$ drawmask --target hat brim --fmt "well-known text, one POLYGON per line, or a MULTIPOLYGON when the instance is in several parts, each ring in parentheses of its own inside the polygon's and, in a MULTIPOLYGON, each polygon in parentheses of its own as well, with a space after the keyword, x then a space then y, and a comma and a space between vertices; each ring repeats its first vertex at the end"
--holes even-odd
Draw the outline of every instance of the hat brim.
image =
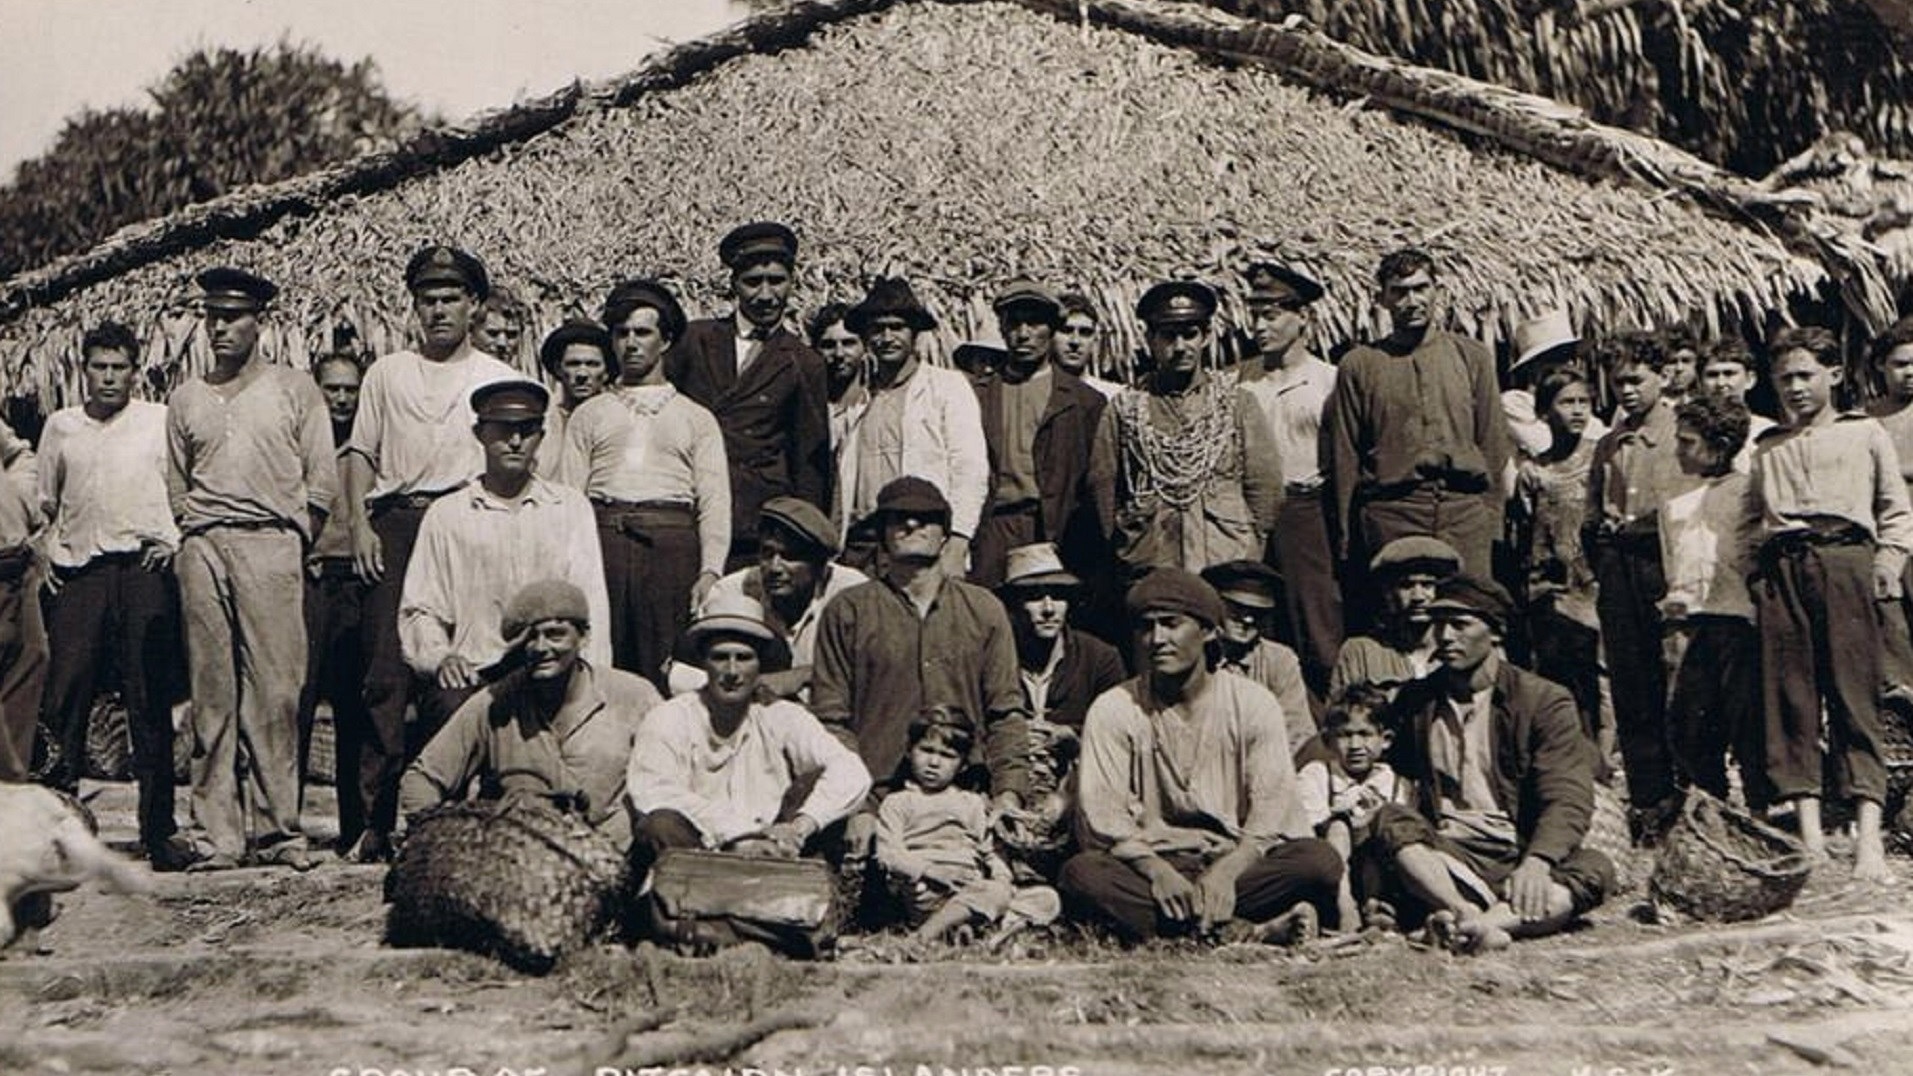
POLYGON ((999 592, 1011 592, 1019 590, 1061 586, 1080 589, 1084 584, 1082 579, 1067 571, 1059 570, 1038 573, 1016 579, 1006 580, 998 587, 999 592))
POLYGON ((854 309, 844 317, 844 325, 860 337, 868 330, 869 323, 876 318, 888 316, 901 317, 913 331, 924 332, 934 330, 938 324, 934 316, 922 309, 877 309, 865 311, 854 309))
POLYGON ((1577 345, 1583 341, 1577 336, 1569 336, 1536 344, 1525 350, 1509 365, 1510 373, 1517 369, 1556 350, 1577 345))
POLYGON ((791 655, 788 645, 765 625, 746 616, 718 615, 698 620, 686 630, 675 648, 674 659, 688 665, 700 665, 705 641, 713 636, 724 635, 748 639, 756 649, 762 672, 781 672, 791 668, 791 655))
POLYGON ((1437 599, 1427 604, 1424 608, 1429 617, 1471 617, 1498 628, 1503 624, 1503 619, 1500 615, 1451 599, 1437 599))

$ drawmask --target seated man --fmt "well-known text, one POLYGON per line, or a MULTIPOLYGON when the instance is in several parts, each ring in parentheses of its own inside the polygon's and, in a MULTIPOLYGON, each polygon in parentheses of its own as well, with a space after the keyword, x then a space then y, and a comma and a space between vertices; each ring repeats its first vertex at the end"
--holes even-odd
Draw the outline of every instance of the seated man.
MULTIPOLYGON (((777 497, 763 503, 759 520, 756 565, 723 576, 712 587, 705 602, 730 601, 741 595, 763 604, 765 624, 779 635, 791 654, 791 668, 763 675, 761 682, 774 696, 805 701, 808 697, 817 626, 822 608, 839 593, 869 580, 858 569, 831 562, 840 550, 836 529, 821 510, 796 497, 777 497)), ((669 685, 673 695, 699 690, 706 682, 702 669, 695 663, 674 660, 669 669, 669 685)))
POLYGON ((1213 588, 1182 568, 1158 568, 1133 586, 1126 600, 1144 673, 1105 693, 1093 703, 1085 723, 1079 774, 1079 837, 1085 849, 1065 863, 1059 884, 1065 898, 1127 939, 1143 940, 1165 933, 1225 934, 1277 941, 1305 940, 1335 911, 1342 862, 1327 843, 1315 837, 1300 799, 1280 707, 1268 690, 1240 676, 1215 675, 1217 632, 1227 612, 1213 588))
POLYGON ((1409 897, 1426 906, 1430 937, 1460 951, 1503 948, 1514 938, 1552 934, 1600 903, 1613 883, 1613 866, 1600 852, 1581 846, 1592 818, 1594 754, 1567 689, 1513 666, 1498 653, 1512 604, 1499 584, 1460 574, 1443 582, 1428 609, 1434 621, 1436 667, 1427 678, 1402 688, 1391 712, 1398 738, 1395 768, 1415 787, 1414 806, 1384 805, 1374 819, 1375 844, 1409 897))
POLYGON ((1291 748, 1299 751, 1316 738, 1315 710, 1310 699, 1297 653, 1286 645, 1264 635, 1263 624, 1277 608, 1280 576, 1260 561, 1247 559, 1224 562, 1203 569, 1200 576, 1215 588, 1223 600, 1228 617, 1219 628, 1220 658, 1219 668, 1241 674, 1269 689, 1281 705, 1291 748))
POLYGON ((584 660, 584 643, 591 629, 586 596, 570 582, 548 579, 527 584, 512 597, 502 617, 501 632, 509 647, 502 665, 510 669, 463 702, 405 771, 399 787, 400 808, 407 817, 451 799, 461 798, 475 778, 482 798, 524 793, 545 796, 575 809, 622 850, 630 847, 632 831, 625 793, 626 771, 640 718, 661 701, 654 687, 638 676, 584 660))
POLYGON ((667 848, 711 849, 782 858, 797 858, 821 830, 844 818, 862 803, 871 788, 870 774, 857 754, 838 740, 805 708, 791 700, 758 701, 762 675, 788 667, 788 650, 766 622, 761 605, 746 596, 709 601, 685 634, 682 657, 700 665, 708 681, 700 690, 665 701, 646 718, 629 757, 628 796, 639 815, 633 863, 645 872, 667 848), (810 792, 788 810, 791 789, 806 783, 810 792))
POLYGON ((1426 674, 1431 667, 1434 644, 1430 618, 1427 609, 1439 581, 1461 570, 1460 553, 1435 537, 1417 535, 1396 539, 1383 546, 1371 560, 1368 573, 1381 598, 1381 618, 1371 634, 1352 636, 1343 643, 1330 677, 1330 697, 1340 696, 1350 685, 1366 682, 1393 695, 1403 685, 1426 674))

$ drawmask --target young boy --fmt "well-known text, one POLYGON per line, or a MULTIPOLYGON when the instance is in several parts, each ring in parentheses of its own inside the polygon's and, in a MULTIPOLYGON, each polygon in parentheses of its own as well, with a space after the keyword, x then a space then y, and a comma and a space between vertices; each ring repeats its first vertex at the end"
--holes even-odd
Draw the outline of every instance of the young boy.
POLYGON ((1756 726, 1759 640, 1746 579, 1750 569, 1744 531, 1749 478, 1734 465, 1747 440, 1750 414, 1734 393, 1716 393, 1706 386, 1706 371, 1716 368, 1712 354, 1704 365, 1703 391, 1677 408, 1676 456, 1684 474, 1701 480, 1700 486, 1669 499, 1661 509, 1660 540, 1668 593, 1659 601, 1671 694, 1668 709, 1672 745, 1682 785, 1697 786, 1724 800, 1729 792, 1725 759, 1730 749, 1741 770, 1748 806, 1762 808, 1767 800, 1756 726))
MULTIPOLYGON (((1355 684, 1330 703, 1323 716, 1322 735, 1332 758, 1308 762, 1298 770, 1298 793, 1313 827, 1347 863, 1353 864, 1353 851, 1371 836, 1373 816, 1383 803, 1406 803, 1408 789, 1386 762, 1381 761, 1392 743, 1392 734, 1380 717, 1389 700, 1387 692, 1367 684, 1355 684)), ((1339 920, 1343 930, 1354 930, 1361 922, 1350 870, 1344 870, 1338 893, 1339 920)))
POLYGON ((1060 912, 1060 896, 1046 885, 1013 889, 1010 866, 995 852, 988 821, 989 802, 983 795, 953 785, 975 741, 972 726, 961 712, 937 706, 912 722, 906 764, 909 775, 903 787, 885 797, 878 809, 875 854, 913 922, 919 923, 913 935, 918 942, 933 942, 974 923, 1000 923, 999 938, 1025 926, 1051 923, 1060 912))
POLYGON ((1901 574, 1913 543, 1913 515, 1897 455, 1885 429, 1862 413, 1837 410, 1832 399, 1845 373, 1839 340, 1824 328, 1783 329, 1771 343, 1769 375, 1784 411, 1784 424, 1762 437, 1755 455, 1747 513, 1760 553, 1754 596, 1760 633, 1767 765, 1777 800, 1795 802, 1801 838, 1813 855, 1825 855, 1820 811, 1824 768, 1835 796, 1856 802, 1856 881, 1879 882, 1889 878, 1880 831, 1886 774, 1880 752, 1881 630, 1874 603, 1901 597, 1901 574), (1823 758, 1820 742, 1824 730, 1829 758, 1823 758))
POLYGON ((1591 469, 1587 529, 1583 544, 1597 581, 1596 609, 1610 675, 1616 730, 1632 810, 1630 827, 1636 839, 1652 843, 1672 817, 1676 787, 1665 718, 1666 684, 1662 668, 1661 633, 1657 603, 1665 592, 1656 514, 1661 504, 1694 484, 1682 475, 1676 456, 1674 412, 1664 401, 1666 353, 1652 333, 1626 333, 1602 342, 1595 354, 1619 405, 1614 428, 1599 441, 1591 469))
MULTIPOLYGON (((1867 411, 1886 429, 1900 461, 1903 477, 1913 478, 1908 472, 1913 466, 1913 364, 1913 316, 1900 319, 1872 344, 1872 361, 1885 395, 1871 402, 1867 411)), ((1896 608, 1885 618, 1886 638, 1885 668, 1886 698, 1904 710, 1913 707, 1913 600, 1904 595, 1896 608)))
MULTIPOLYGON (((1745 343, 1736 337, 1728 337, 1712 342, 1702 349, 1697 387, 1701 394, 1730 399, 1743 403, 1756 381, 1753 358, 1745 343)), ((1733 461, 1734 469, 1744 474, 1750 472, 1755 439, 1776 425, 1773 419, 1748 411, 1748 435, 1742 448, 1733 461)))
POLYGON ((1660 344, 1667 357, 1663 370, 1665 382, 1664 396, 1670 408, 1684 402, 1697 387, 1697 375, 1702 353, 1702 349, 1696 335, 1685 326, 1675 326, 1661 333, 1660 344))

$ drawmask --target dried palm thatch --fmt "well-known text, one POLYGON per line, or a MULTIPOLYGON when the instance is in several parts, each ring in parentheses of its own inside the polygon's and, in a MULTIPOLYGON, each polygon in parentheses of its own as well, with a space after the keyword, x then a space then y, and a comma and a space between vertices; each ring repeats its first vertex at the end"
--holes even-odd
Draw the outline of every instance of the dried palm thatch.
POLYGON ((1747 175, 1762 174, 1831 129, 1850 129, 1891 153, 1913 156, 1913 39, 1887 31, 1912 24, 1904 4, 1889 0, 1264 0, 1204 0, 1215 7, 1271 22, 1300 14, 1338 40, 1363 49, 1576 104, 1600 120, 1655 135, 1747 175))
POLYGON ((616 277, 647 272, 672 282, 695 312, 723 308, 715 240, 739 220, 789 219, 803 236, 798 304, 853 297, 877 274, 907 275, 943 323, 944 343, 992 332, 988 293, 1018 272, 1086 291, 1102 310, 1112 368, 1138 344, 1131 309, 1142 288, 1168 274, 1189 274, 1227 285, 1251 254, 1276 253, 1308 267, 1331 285, 1316 320, 1323 344, 1371 329, 1369 274, 1382 252, 1414 242, 1440 257, 1460 328, 1487 336, 1544 307, 1565 306, 1583 325, 1644 326, 1686 317, 1756 316, 1825 286, 1830 276, 1784 202, 1651 140, 1596 128, 1562 106, 1348 50, 1309 30, 1277 27, 1189 7, 1153 7, 1113 0, 891 5, 875 0, 799 4, 664 56, 612 86, 571 89, 327 174, 237 195, 118 236, 95 251, 9 282, 0 293, 0 389, 73 399, 80 327, 116 315, 146 332, 153 358, 174 383, 208 361, 190 306, 191 273, 214 262, 245 263, 284 287, 266 345, 280 361, 302 364, 346 321, 374 351, 402 346, 412 330, 399 270, 418 243, 451 240, 477 252, 529 299, 539 329, 591 308, 616 277), (1466 138, 1365 105, 1365 100, 1482 136, 1466 138), (1028 9, 1114 24, 1067 28, 1028 9))

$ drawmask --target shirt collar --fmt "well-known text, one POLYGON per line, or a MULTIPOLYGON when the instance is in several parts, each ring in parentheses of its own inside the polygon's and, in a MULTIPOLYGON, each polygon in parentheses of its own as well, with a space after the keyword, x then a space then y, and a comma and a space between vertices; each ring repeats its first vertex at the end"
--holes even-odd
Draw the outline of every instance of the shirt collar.
POLYGON ((486 489, 478 478, 471 479, 464 488, 470 504, 475 507, 493 509, 510 509, 525 505, 548 505, 555 499, 556 488, 535 474, 517 497, 509 499, 498 497, 486 489))

